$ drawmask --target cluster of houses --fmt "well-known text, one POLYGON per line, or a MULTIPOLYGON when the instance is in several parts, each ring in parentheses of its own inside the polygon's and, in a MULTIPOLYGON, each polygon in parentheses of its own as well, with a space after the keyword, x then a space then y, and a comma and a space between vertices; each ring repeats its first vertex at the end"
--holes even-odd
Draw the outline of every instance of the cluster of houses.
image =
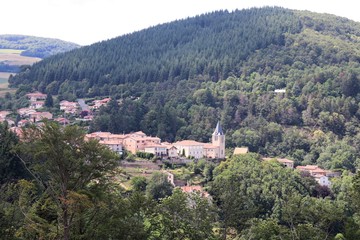
MULTIPOLYGON (((12 113, 9 111, 0 111, 0 122, 7 121, 10 126, 22 127, 30 123, 37 123, 42 121, 45 119, 56 121, 63 125, 69 124, 71 121, 64 116, 54 118, 53 114, 50 112, 41 110, 45 107, 45 101, 48 95, 40 92, 27 93, 26 96, 29 101, 29 106, 25 108, 18 109, 17 112, 20 116, 20 120, 14 121, 14 117, 8 117, 12 113)), ((81 108, 78 102, 74 102, 64 100, 59 103, 59 107, 62 112, 67 115, 74 116, 78 116, 81 112, 81 108)), ((86 121, 91 121, 93 116, 90 111, 95 111, 106 104, 112 99, 108 98, 103 98, 105 99, 95 100, 90 103, 89 111, 80 119, 86 121)))
MULTIPOLYGON (((296 169, 297 170, 310 176, 314 178, 319 184, 319 185, 329 187, 331 186, 331 182, 330 179, 335 177, 339 177, 342 173, 333 171, 327 170, 325 170, 316 165, 308 165, 304 166, 297 166, 296 169)), ((294 161, 284 158, 263 158, 264 162, 265 161, 275 160, 274 159, 282 164, 286 167, 292 169, 294 169, 294 161)))
POLYGON ((316 165, 308 165, 304 166, 298 166, 295 168, 301 172, 306 173, 313 177, 321 186, 325 186, 329 187, 331 186, 331 182, 330 179, 335 177, 339 177, 341 174, 342 173, 333 171, 327 170, 325 170, 321 168, 316 165))
POLYGON ((121 154, 124 149, 134 154, 138 152, 152 153, 154 156, 174 158, 183 156, 183 157, 199 159, 200 158, 208 158, 225 159, 225 137, 219 121, 212 135, 212 139, 211 143, 204 143, 191 140, 185 140, 173 143, 161 142, 161 138, 149 136, 142 132, 138 132, 127 134, 113 134, 109 132, 96 132, 86 135, 86 139, 95 139, 99 140, 99 143, 107 146, 111 149, 121 154))

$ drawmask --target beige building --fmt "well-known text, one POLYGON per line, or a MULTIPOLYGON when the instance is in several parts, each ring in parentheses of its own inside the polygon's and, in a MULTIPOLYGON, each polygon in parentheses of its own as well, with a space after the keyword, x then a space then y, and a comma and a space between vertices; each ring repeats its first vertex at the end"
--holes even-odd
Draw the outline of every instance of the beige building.
POLYGON ((33 92, 35 93, 30 93, 26 94, 27 97, 31 102, 41 100, 45 100, 47 96, 48 95, 38 92, 33 92))
POLYGON ((294 167, 294 162, 295 161, 284 158, 263 158, 264 162, 265 161, 275 160, 287 167, 293 169, 294 167))
POLYGON ((120 154, 124 153, 123 152, 123 150, 122 141, 112 140, 100 140, 99 143, 109 147, 111 150, 120 154))
POLYGON ((233 155, 238 155, 247 154, 249 151, 248 147, 236 147, 234 150, 233 155))
POLYGON ((225 136, 221 127, 220 123, 218 122, 216 127, 212 135, 212 143, 205 143, 199 142, 192 140, 185 140, 174 143, 174 145, 178 150, 179 156, 192 157, 196 159, 203 158, 216 158, 225 159, 225 136))
MULTIPOLYGON (((105 143, 105 141, 111 142, 116 142, 120 144, 125 150, 129 151, 134 154, 139 151, 145 151, 145 147, 148 146, 160 145, 161 140, 159 139, 161 138, 147 136, 146 134, 140 131, 138 132, 127 134, 113 134, 109 132, 96 132, 89 134, 88 134, 84 137, 87 139, 96 139, 100 141, 100 143, 105 143)), ((166 148, 164 145, 165 152, 166 154, 166 148)))
POLYGON ((178 150, 175 146, 171 145, 168 145, 167 148, 167 156, 171 158, 175 158, 179 156, 178 154, 178 150))
POLYGON ((167 147, 165 145, 155 144, 153 145, 146 145, 144 148, 144 152, 154 154, 152 155, 160 157, 164 156, 167 156, 167 147))
POLYGON ((132 134, 124 139, 123 143, 126 150, 129 151, 134 154, 139 151, 144 151, 146 146, 159 145, 161 141, 160 138, 156 137, 150 137, 141 132, 136 132, 138 133, 132 134))
POLYGON ((50 120, 54 117, 53 116, 50 112, 36 112, 29 114, 29 117, 30 121, 36 122, 46 119, 50 120))
POLYGON ((192 140, 182 140, 184 141, 179 141, 175 143, 174 144, 178 151, 178 156, 192 157, 197 159, 205 157, 204 156, 204 143, 199 142, 192 140))

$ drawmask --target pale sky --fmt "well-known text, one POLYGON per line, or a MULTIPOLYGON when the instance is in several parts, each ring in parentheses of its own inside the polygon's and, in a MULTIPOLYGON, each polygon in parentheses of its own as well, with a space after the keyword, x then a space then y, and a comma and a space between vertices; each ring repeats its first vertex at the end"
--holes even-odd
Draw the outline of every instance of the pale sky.
POLYGON ((360 22, 359 3, 355 0, 233 0, 114 0, 1 0, 0 29, 0 34, 18 34, 54 38, 69 41, 83 45, 87 45, 137 31, 159 24, 189 17, 218 10, 231 10, 265 6, 280 6, 291 9, 308 10, 321 13, 329 13, 348 18, 360 22))

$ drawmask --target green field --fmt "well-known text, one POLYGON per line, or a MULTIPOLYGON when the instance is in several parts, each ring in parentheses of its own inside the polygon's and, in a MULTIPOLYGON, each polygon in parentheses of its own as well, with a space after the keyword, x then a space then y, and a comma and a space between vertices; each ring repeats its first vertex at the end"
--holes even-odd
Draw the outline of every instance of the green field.
POLYGON ((40 58, 33 57, 21 56, 21 54, 23 51, 24 50, 12 49, 0 49, 0 62, 4 62, 9 65, 13 66, 30 65, 41 60, 40 58))
POLYGON ((21 54, 22 51, 23 53, 23 50, 13 49, 0 49, 0 54, 19 54, 17 55, 21 54))

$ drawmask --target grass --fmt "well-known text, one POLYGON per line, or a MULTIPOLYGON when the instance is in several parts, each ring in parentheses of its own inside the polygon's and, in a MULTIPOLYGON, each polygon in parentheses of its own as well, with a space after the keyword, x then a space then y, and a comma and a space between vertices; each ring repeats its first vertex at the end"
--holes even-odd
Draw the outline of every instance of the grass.
POLYGON ((24 50, 12 49, 0 49, 0 54, 16 54, 20 55, 23 51, 24 50))
POLYGON ((39 58, 23 56, 20 55, 23 50, 11 49, 0 49, 0 61, 12 66, 31 65, 36 62, 40 61, 41 59, 39 58))

